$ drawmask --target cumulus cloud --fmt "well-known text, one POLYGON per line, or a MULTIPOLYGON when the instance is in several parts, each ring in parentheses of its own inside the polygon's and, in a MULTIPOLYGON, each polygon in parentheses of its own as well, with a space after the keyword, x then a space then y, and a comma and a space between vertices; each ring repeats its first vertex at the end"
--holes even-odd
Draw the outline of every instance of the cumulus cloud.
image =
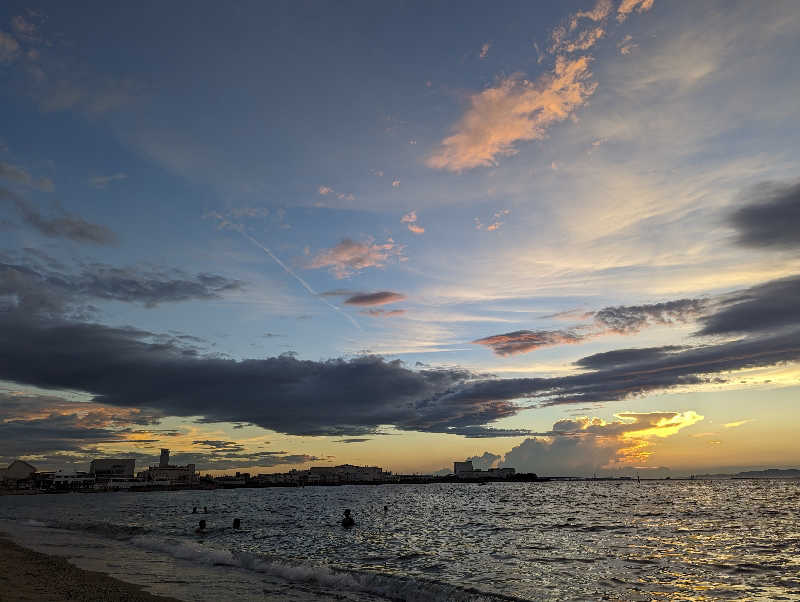
POLYGON ((357 293, 347 298, 344 302, 345 304, 363 306, 372 306, 393 303, 405 300, 406 296, 400 293, 389 291, 381 291, 372 293, 357 293))
POLYGON ((403 246, 396 243, 391 239, 382 244, 376 244, 371 238, 364 242, 355 242, 347 237, 334 247, 320 252, 311 261, 309 268, 328 268, 338 278, 344 278, 369 267, 384 267, 389 260, 403 258, 403 246))
POLYGON ((580 417, 556 422, 552 430, 543 437, 528 438, 505 454, 500 465, 514 468, 519 472, 533 472, 540 475, 563 476, 589 475, 601 470, 618 470, 633 466, 645 464, 653 453, 653 439, 669 437, 703 420, 702 416, 693 411, 680 412, 622 413, 616 415, 617 420, 610 422, 597 418, 580 417))
POLYGON ((416 211, 411 211, 403 216, 401 219, 401 223, 406 223, 409 230, 416 234, 423 234, 425 231, 424 227, 420 226, 417 222, 417 216, 416 211))
POLYGON ((622 0, 617 10, 617 21, 621 23, 625 21, 630 14, 635 10, 639 13, 645 12, 651 9, 654 4, 654 0, 622 0))
POLYGON ((738 232, 738 243, 746 247, 772 249, 796 249, 800 247, 800 183, 790 185, 765 183, 753 189, 745 198, 745 204, 730 215, 730 223, 738 232))
POLYGON ((516 75, 502 79, 497 85, 475 94, 470 98, 469 107, 452 132, 428 158, 426 163, 429 167, 454 171, 495 165, 500 157, 516 154, 515 142, 544 138, 551 126, 567 118, 595 92, 596 84, 590 82, 589 57, 570 59, 559 55, 552 72, 542 76, 534 83, 516 75))
POLYGON ((105 226, 89 222, 80 217, 61 211, 59 215, 51 217, 44 216, 32 203, 20 196, 8 190, 0 188, 0 201, 11 201, 21 219, 28 225, 32 227, 42 235, 53 238, 66 238, 77 242, 101 245, 109 245, 117 242, 117 236, 112 230, 105 226))
POLYGON ((98 176, 90 177, 88 180, 89 185, 98 189, 105 189, 110 183, 127 179, 128 175, 122 172, 118 172, 114 174, 106 176, 98 176))

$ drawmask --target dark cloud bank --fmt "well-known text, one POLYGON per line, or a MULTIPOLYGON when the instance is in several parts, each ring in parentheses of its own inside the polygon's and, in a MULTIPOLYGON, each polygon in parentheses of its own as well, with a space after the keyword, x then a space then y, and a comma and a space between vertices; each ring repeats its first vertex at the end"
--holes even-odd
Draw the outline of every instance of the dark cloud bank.
POLYGON ((737 230, 738 242, 746 247, 781 249, 795 249, 800 247, 800 182, 791 185, 766 183, 756 187, 745 196, 746 204, 730 214, 730 223, 737 230))
MULTIPOLYGON (((142 408, 162 415, 199 417, 206 422, 222 421, 248 423, 294 435, 336 435, 360 439, 386 425, 414 431, 451 433, 474 437, 526 435, 528 431, 492 429, 491 424, 531 406, 613 401, 676 387, 725 380, 729 371, 800 361, 800 275, 773 281, 710 301, 688 299, 643 306, 610 307, 591 314, 598 329, 627 333, 653 323, 698 321, 698 346, 624 349, 585 357, 577 361, 584 373, 548 378, 491 379, 456 368, 410 370, 402 362, 373 357, 308 361, 289 356, 238 361, 202 355, 199 351, 133 328, 107 326, 71 318, 59 303, 65 292, 79 286, 80 294, 106 298, 98 291, 115 290, 115 298, 154 303, 163 296, 149 294, 152 286, 115 287, 106 279, 77 277, 68 284, 36 286, 48 278, 40 268, 32 274, 16 264, 1 274, 5 294, 16 298, 0 310, 0 379, 51 389, 79 390, 93 394, 96 402, 121 408, 142 408)), ((194 279, 194 284, 213 295, 226 283, 194 279)), ((223 447, 212 453, 236 454, 241 452, 223 447)), ((163 298, 178 299, 181 295, 164 293, 163 298)), ((197 442, 206 451, 211 442, 197 442)))

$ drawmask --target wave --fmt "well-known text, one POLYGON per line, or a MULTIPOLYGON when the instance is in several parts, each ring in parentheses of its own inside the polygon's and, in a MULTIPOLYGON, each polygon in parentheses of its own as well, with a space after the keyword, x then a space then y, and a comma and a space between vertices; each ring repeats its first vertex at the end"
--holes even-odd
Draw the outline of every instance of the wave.
POLYGON ((315 586, 320 589, 334 592, 343 590, 376 595, 389 600, 402 600, 412 602, 433 602, 443 600, 470 602, 518 601, 523 599, 494 594, 429 580, 391 575, 381 573, 339 569, 334 567, 285 561, 243 552, 234 552, 207 546, 198 542, 174 539, 166 539, 149 536, 137 536, 129 541, 136 546, 167 554, 178 559, 204 564, 235 567, 265 574, 295 583, 315 586))

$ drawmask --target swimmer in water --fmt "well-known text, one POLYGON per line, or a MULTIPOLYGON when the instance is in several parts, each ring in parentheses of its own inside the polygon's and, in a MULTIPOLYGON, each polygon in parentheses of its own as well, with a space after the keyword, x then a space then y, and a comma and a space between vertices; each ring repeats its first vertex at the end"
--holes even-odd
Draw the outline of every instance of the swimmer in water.
POLYGON ((205 533, 206 525, 206 521, 204 520, 200 520, 197 528, 195 531, 196 533, 201 534, 205 533))
POLYGON ((238 528, 239 530, 241 525, 241 521, 239 518, 235 518, 233 521, 233 528, 238 530, 238 528))
POLYGON ((342 519, 342 527, 348 528, 354 526, 355 522, 351 515, 350 509, 344 509, 344 515, 342 519))
POLYGON ((192 514, 197 514, 197 507, 193 507, 192 514))

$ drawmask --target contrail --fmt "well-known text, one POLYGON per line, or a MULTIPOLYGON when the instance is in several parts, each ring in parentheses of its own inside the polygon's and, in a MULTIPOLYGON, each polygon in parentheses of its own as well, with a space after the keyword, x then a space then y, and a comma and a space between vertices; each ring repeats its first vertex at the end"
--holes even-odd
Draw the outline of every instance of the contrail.
POLYGON ((322 296, 317 293, 303 278, 298 275, 268 248, 250 235, 244 231, 242 227, 231 224, 243 236, 265 252, 287 273, 297 280, 308 292, 316 297, 331 309, 339 313, 348 319, 358 330, 363 330, 358 322, 350 315, 328 301, 322 296))

